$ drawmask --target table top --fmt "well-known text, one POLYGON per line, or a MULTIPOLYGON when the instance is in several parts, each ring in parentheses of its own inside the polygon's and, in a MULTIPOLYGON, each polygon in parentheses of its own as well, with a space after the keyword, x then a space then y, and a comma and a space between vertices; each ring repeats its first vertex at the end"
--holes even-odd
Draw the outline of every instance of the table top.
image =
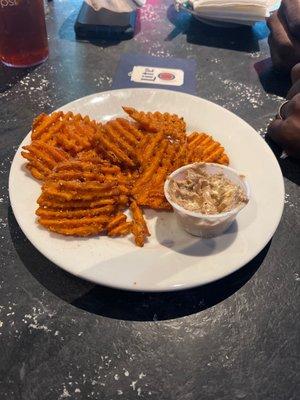
POLYGON ((226 30, 208 27, 192 19, 185 13, 177 14, 169 1, 150 0, 140 14, 140 31, 133 39, 119 43, 76 42, 73 27, 81 1, 60 0, 49 3, 47 19, 50 50, 49 60, 36 68, 21 70, 0 67, 0 150, 1 158, 0 181, 0 255, 1 265, 0 288, 0 398, 9 400, 108 399, 178 399, 182 400, 283 399, 296 399, 298 379, 297 369, 299 342, 297 335, 300 274, 299 267, 300 247, 299 194, 300 166, 288 159, 280 160, 286 186, 285 209, 281 223, 271 242, 254 260, 233 275, 211 285, 177 293, 152 294, 124 292, 94 285, 67 274, 44 258, 26 239, 17 224, 9 204, 7 187, 10 164, 18 145, 30 129, 32 118, 40 112, 50 112, 68 102, 86 95, 110 89, 118 61, 122 53, 132 52, 164 57, 192 58, 197 61, 197 94, 221 105, 243 118, 262 134, 276 111, 288 86, 288 80, 278 76, 271 69, 266 38, 268 33, 264 23, 259 23, 253 28, 226 30))

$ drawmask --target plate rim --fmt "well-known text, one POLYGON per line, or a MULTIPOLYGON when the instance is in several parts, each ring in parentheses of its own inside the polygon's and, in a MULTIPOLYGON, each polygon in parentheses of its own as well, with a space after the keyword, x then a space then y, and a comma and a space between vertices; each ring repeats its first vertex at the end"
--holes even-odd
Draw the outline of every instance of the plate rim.
MULTIPOLYGON (((18 224, 23 233, 33 246, 46 258, 60 268, 70 274, 79 278, 96 284, 115 289, 138 292, 168 292, 186 290, 206 285, 210 283, 216 282, 226 277, 231 275, 246 265, 260 253, 267 245, 275 233, 281 220, 284 208, 284 201, 285 191, 284 180, 280 166, 274 154, 263 138, 259 134, 250 124, 233 112, 218 104, 198 96, 187 93, 175 91, 176 95, 186 97, 186 96, 209 103, 226 113, 238 119, 249 129, 251 129, 267 152, 269 152, 279 172, 282 196, 281 201, 281 206, 276 219, 276 224, 274 220, 274 228, 266 237, 263 243, 259 248, 255 255, 249 256, 243 264, 235 267, 229 272, 224 272, 219 274, 218 278, 207 279, 200 282, 196 282, 188 284, 184 283, 183 284, 166 287, 148 289, 144 287, 135 287, 127 285, 105 283, 94 280, 84 276, 80 273, 74 272, 67 269, 62 265, 57 263, 51 256, 51 254, 45 254, 31 237, 26 234, 26 227, 24 227, 19 217, 15 211, 12 193, 12 172, 15 160, 18 156, 24 141, 26 141, 31 132, 30 130, 23 138, 17 149, 12 161, 9 174, 8 185, 9 198, 12 210, 18 224)), ((136 91, 143 92, 165 92, 174 94, 174 90, 150 88, 125 88, 123 89, 114 89, 106 91, 93 93, 74 100, 57 108, 51 112, 59 111, 68 107, 97 96, 110 95, 119 92, 132 92, 136 91)))

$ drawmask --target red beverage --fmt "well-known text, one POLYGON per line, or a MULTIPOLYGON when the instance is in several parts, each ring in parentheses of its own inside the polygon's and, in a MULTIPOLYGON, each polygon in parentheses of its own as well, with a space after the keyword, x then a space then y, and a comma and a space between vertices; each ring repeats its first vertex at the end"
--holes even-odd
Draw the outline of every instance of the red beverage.
POLYGON ((39 64, 47 59, 48 55, 48 45, 45 18, 44 5, 43 0, 0 0, 0 60, 6 65, 16 67, 27 67, 39 64))

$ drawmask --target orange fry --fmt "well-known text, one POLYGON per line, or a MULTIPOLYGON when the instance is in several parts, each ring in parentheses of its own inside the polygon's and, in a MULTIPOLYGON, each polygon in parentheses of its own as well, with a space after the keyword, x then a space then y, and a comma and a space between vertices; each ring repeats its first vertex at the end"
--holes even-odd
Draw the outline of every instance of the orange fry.
POLYGON ((130 208, 133 218, 133 222, 132 231, 134 235, 135 239, 135 243, 141 248, 144 244, 147 236, 151 236, 149 231, 143 215, 142 211, 137 204, 136 201, 132 201, 130 208))
POLYGON ((50 116, 45 115, 47 114, 41 114, 39 117, 34 120, 32 133, 31 136, 32 140, 35 140, 40 139, 47 129, 53 124, 59 120, 59 118, 64 114, 61 112, 55 112, 50 116))
POLYGON ((98 234, 102 232, 105 228, 106 224, 109 219, 109 216, 97 216, 89 218, 67 219, 66 218, 58 220, 39 218, 38 221, 41 225, 54 232, 66 235, 79 236, 86 236, 98 234))
POLYGON ((124 236, 130 233, 131 232, 132 222, 126 222, 127 218, 125 214, 120 213, 113 217, 112 220, 108 223, 107 228, 108 236, 115 237, 120 236, 124 236))
POLYGON ((122 204, 122 199, 118 200, 118 197, 97 199, 98 200, 72 200, 68 201, 64 200, 59 200, 49 196, 44 192, 38 197, 37 203, 42 207, 54 209, 69 210, 80 208, 85 209, 92 207, 100 207, 110 205, 122 204))
POLYGON ((82 218, 87 216, 91 217, 104 214, 105 215, 109 214, 114 210, 114 206, 108 205, 107 206, 96 208, 91 208, 71 210, 51 210, 47 208, 38 208, 36 212, 36 215, 46 218, 55 218, 59 219, 64 218, 82 218))
POLYGON ((121 224, 113 229, 112 228, 109 232, 108 230, 108 236, 112 237, 123 236, 127 235, 127 234, 131 233, 132 229, 132 222, 123 222, 125 223, 121 224))
POLYGON ((99 130, 96 135, 95 142, 99 149, 101 154, 105 155, 112 163, 118 163, 126 165, 130 167, 135 167, 135 162, 127 154, 124 150, 118 147, 118 144, 115 144, 115 138, 113 134, 107 135, 110 130, 104 129, 99 130))
POLYGON ((107 229, 110 230, 114 229, 122 223, 126 222, 127 217, 126 216, 125 214, 121 213, 119 213, 111 220, 107 226, 107 229))
POLYGON ((27 167, 38 179, 43 180, 48 176, 56 165, 60 162, 67 160, 70 156, 62 150, 52 145, 45 143, 41 141, 35 140, 29 145, 23 147, 24 151, 20 152, 22 156, 29 161, 27 167))
POLYGON ((212 137, 204 133, 199 133, 195 132, 188 136, 188 144, 187 159, 188 163, 199 162, 212 162, 227 165, 229 164, 229 160, 227 155, 225 153, 224 149, 219 142, 215 141, 212 137))
POLYGON ((185 121, 181 118, 174 114, 155 112, 154 113, 148 112, 138 111, 133 108, 129 107, 123 107, 124 111, 132 118, 140 124, 143 129, 149 132, 162 132, 164 135, 172 137, 174 139, 181 141, 185 135, 186 125, 185 121))

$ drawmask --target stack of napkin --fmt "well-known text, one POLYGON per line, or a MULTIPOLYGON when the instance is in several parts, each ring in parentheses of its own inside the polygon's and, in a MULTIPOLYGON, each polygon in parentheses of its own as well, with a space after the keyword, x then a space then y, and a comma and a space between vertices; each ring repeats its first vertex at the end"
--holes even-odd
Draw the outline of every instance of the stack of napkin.
POLYGON ((270 16, 270 12, 277 8, 280 1, 276 0, 175 0, 175 3, 178 8, 185 8, 195 15, 204 19, 219 21, 242 24, 252 24, 258 21, 261 21, 270 16))

